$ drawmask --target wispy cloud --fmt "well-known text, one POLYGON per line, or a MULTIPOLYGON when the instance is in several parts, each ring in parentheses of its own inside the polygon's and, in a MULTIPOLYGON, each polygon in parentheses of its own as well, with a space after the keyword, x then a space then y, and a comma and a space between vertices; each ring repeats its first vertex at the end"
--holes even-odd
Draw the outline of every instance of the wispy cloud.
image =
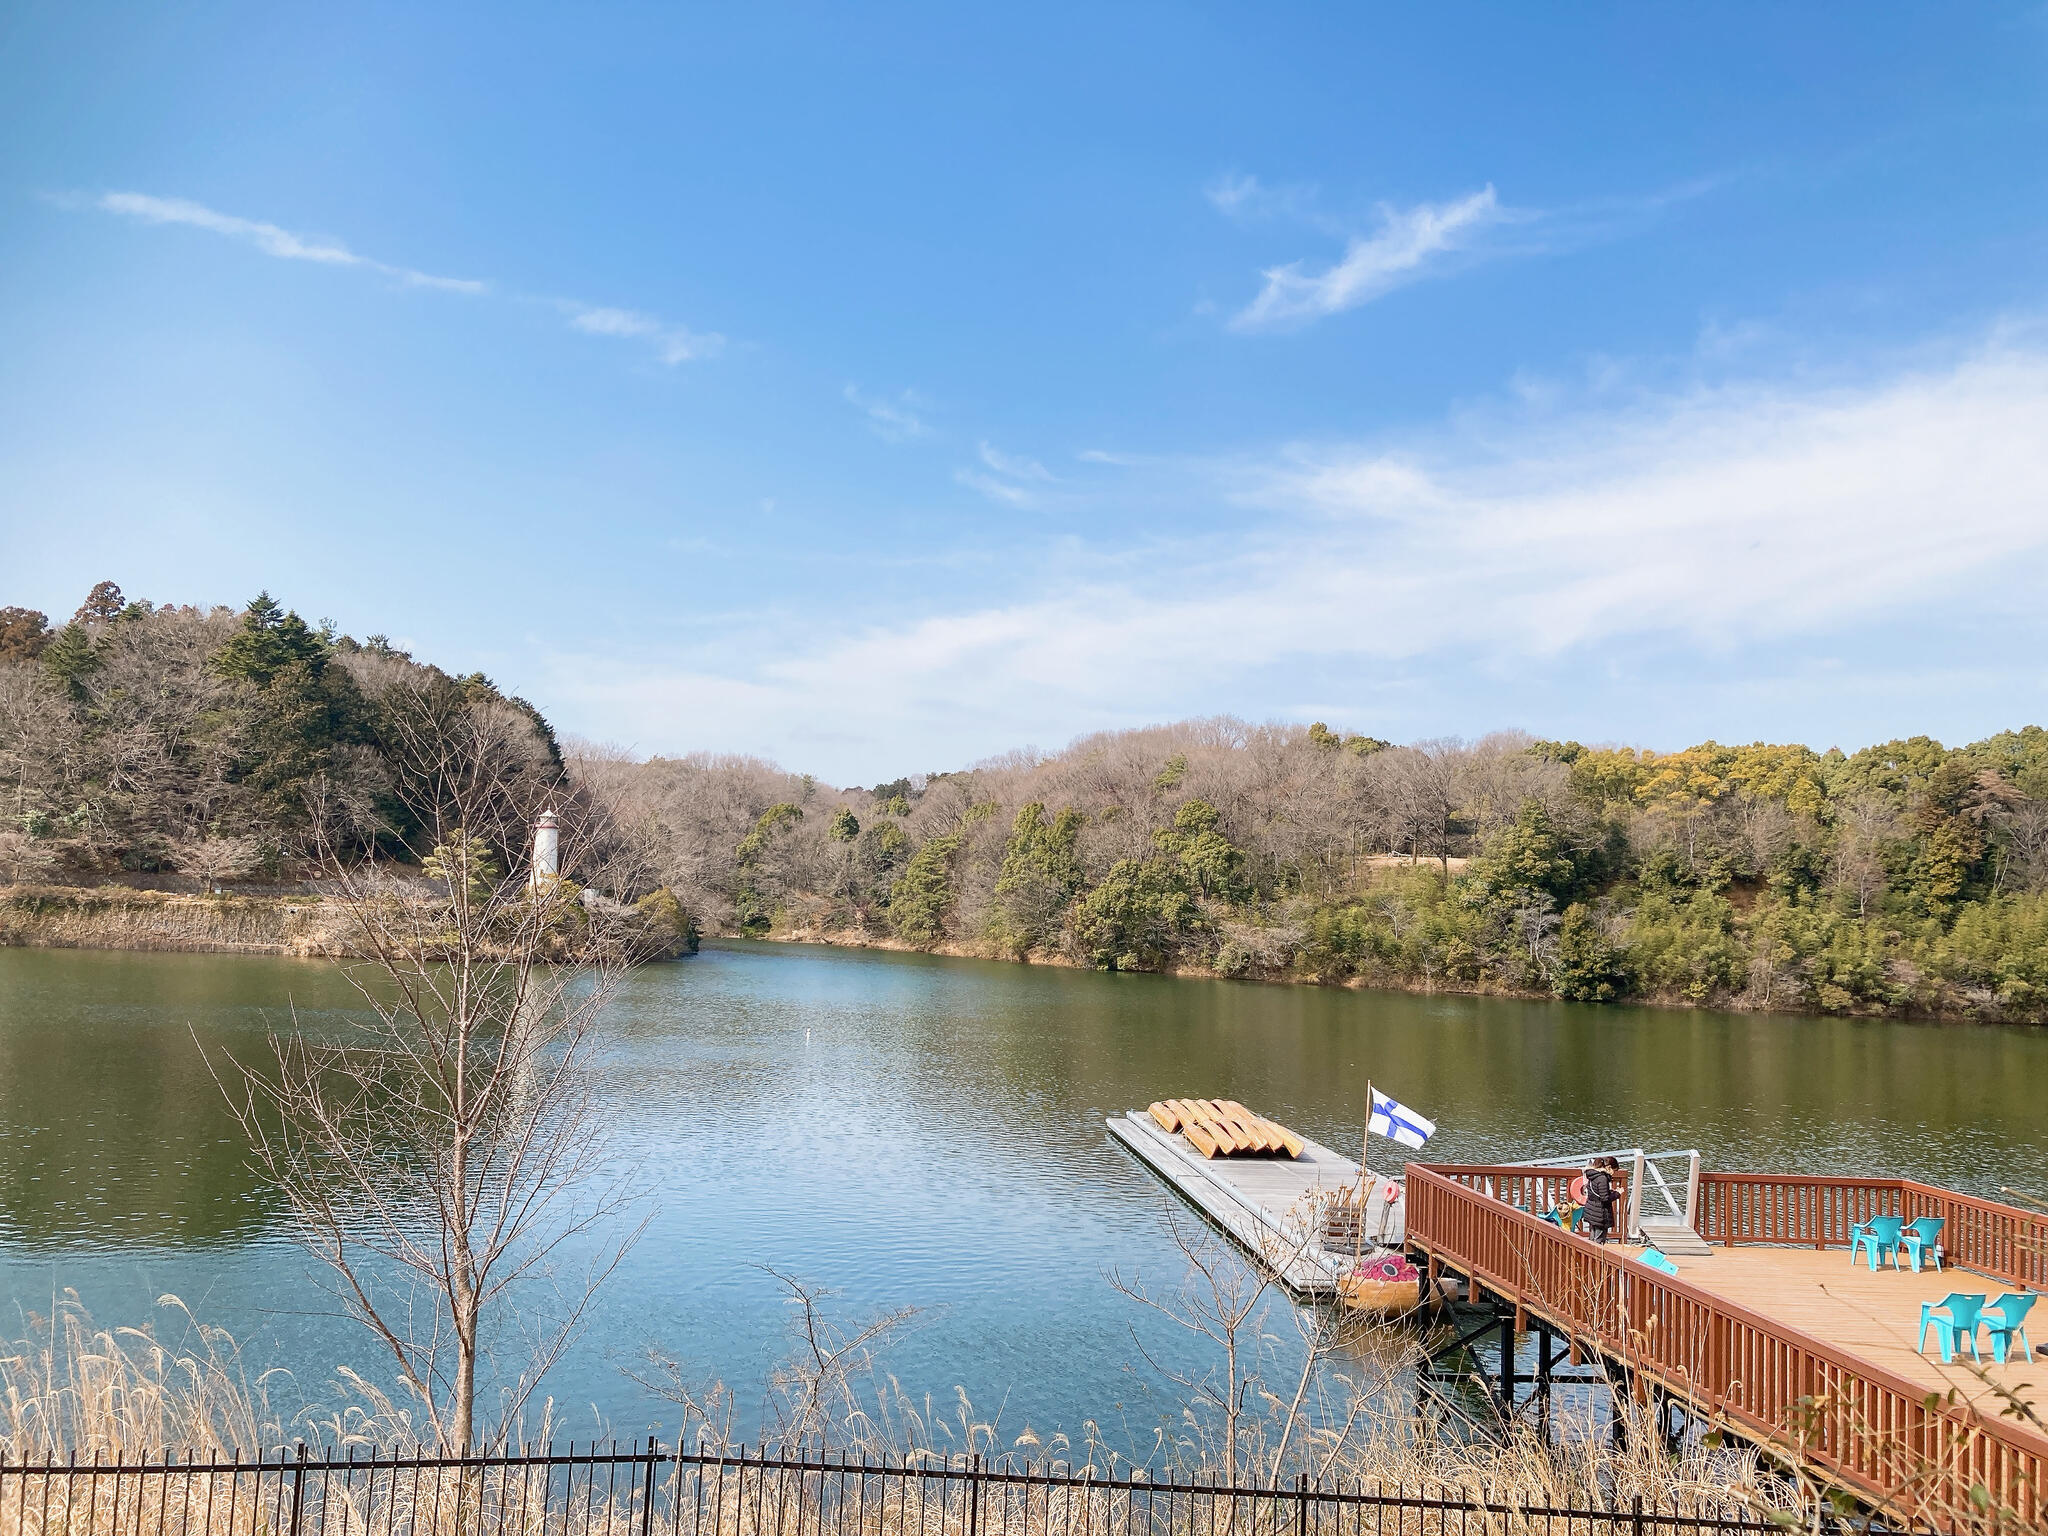
POLYGON ((716 355, 725 342, 719 333, 696 333, 642 312, 610 307, 586 306, 570 301, 558 301, 558 306, 569 315, 573 328, 592 335, 645 340, 653 345, 662 362, 672 365, 716 355))
POLYGON ((1015 480, 1046 482, 1054 478, 1041 462, 1027 457, 1012 455, 1002 452, 986 441, 982 441, 978 448, 979 458, 991 471, 1015 480))
POLYGON ((1225 173, 1203 188, 1203 195, 1218 211, 1232 218, 1246 220, 1286 215, 1313 218, 1318 189, 1308 184, 1267 185, 1253 174, 1225 173))
MULTIPOLYGON (((439 276, 365 255, 332 237, 306 235, 269 222, 224 213, 192 200, 115 190, 89 200, 89 207, 149 224, 188 226, 244 243, 272 258, 371 271, 411 287, 474 296, 488 295, 498 290, 483 280, 439 276)), ((651 346, 660 361, 672 365, 713 355, 724 343, 718 333, 699 333, 640 311, 593 305, 574 300, 507 293, 504 298, 546 305, 564 315, 574 329, 588 334, 641 341, 651 346)))
MULTIPOLYGON (((1237 513, 1225 534, 1135 547, 1106 543, 972 599, 849 632, 763 630, 762 663, 734 671, 640 666, 609 684, 610 671, 564 660, 557 685, 630 739, 653 740, 662 709, 693 722, 694 742, 807 751, 805 766, 863 772, 893 753, 938 763, 1117 723, 1275 705, 1273 686, 1343 688, 1360 701, 1403 686, 1436 701, 1469 695, 1477 675, 1554 682, 1654 654, 1722 689, 1738 730, 1764 726, 1738 685, 1826 673, 1826 696, 1806 698, 1805 731, 1829 697, 1875 699, 1882 658, 1858 659, 1871 628, 1906 636, 1927 666, 1962 666, 1975 651, 1956 594, 1968 592, 1970 613, 2037 614, 2006 635, 2014 655, 2048 640, 2031 595, 2048 567, 2048 343, 2003 342, 1839 388, 1767 381, 1516 413, 1401 444, 1294 446, 1243 459, 1133 463, 1129 494, 1237 513), (793 719, 818 732, 810 749, 785 735, 793 719)), ((1416 735, 1454 723, 1424 710, 1416 735)))
POLYGON ((1299 261, 1263 271, 1264 287, 1256 298, 1230 322, 1234 330, 1253 331, 1299 324, 1357 307, 1426 276, 1449 257, 1470 249, 1482 233, 1509 217, 1491 185, 1451 203, 1420 204, 1406 210, 1382 207, 1380 228, 1370 236, 1352 238, 1341 261, 1316 272, 1299 261))
POLYGON ((1038 498, 1029 487, 1042 487, 1056 478, 1038 460, 1004 453, 985 440, 977 446, 981 467, 964 467, 955 471, 955 482, 974 490, 988 498, 1012 507, 1023 508, 1035 505, 1038 498))
POLYGON ((897 397, 890 399, 869 396, 850 383, 843 390, 844 398, 865 416, 870 430, 887 442, 902 442, 929 435, 932 429, 918 412, 930 408, 915 391, 906 389, 897 397))
POLYGON ((100 210, 159 225, 182 225, 204 230, 249 244, 275 258, 367 269, 413 286, 467 294, 483 294, 488 286, 480 280, 441 277, 381 261, 355 252, 336 239, 298 234, 271 223, 225 214, 188 199, 160 197, 132 192, 108 192, 93 203, 100 210))
POLYGON ((954 481, 990 499, 1013 507, 1024 508, 1033 505, 1035 499, 1027 490, 983 472, 968 468, 955 470, 954 481))

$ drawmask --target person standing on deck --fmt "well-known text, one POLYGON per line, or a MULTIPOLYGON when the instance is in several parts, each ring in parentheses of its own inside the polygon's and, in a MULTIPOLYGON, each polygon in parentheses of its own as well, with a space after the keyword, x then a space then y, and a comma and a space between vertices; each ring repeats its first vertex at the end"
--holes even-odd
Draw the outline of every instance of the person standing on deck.
POLYGON ((1584 1200, 1583 1233, 1590 1240, 1603 1245, 1608 1241, 1614 1222, 1617 1194, 1614 1181, 1609 1169, 1612 1159, 1596 1156, 1585 1170, 1586 1193, 1584 1200))

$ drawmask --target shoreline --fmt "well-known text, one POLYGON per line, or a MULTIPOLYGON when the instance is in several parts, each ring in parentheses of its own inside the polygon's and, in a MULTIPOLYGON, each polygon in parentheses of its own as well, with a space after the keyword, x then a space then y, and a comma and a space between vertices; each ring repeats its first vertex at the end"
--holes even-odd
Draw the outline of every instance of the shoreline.
MULTIPOLYGON (((342 960, 369 958, 352 938, 357 926, 345 902, 306 892, 175 892, 115 885, 92 887, 15 884, 0 886, 0 948, 84 949, 133 952, 238 954, 282 958, 342 960)), ((650 942, 639 962, 693 952, 696 939, 692 929, 650 942)))
MULTIPOLYGON (((84 949, 137 952, 212 953, 337 960, 355 957, 347 938, 347 914, 323 896, 299 893, 184 893, 119 886, 80 887, 0 884, 0 947, 84 949)), ((1556 1003, 1554 995, 1491 983, 1427 982, 1387 974, 1329 982, 1294 973, 1259 970, 1231 976, 1208 967, 1183 966, 1147 973, 1190 980, 1239 981, 1271 986, 1556 1003)), ((998 952, 989 945, 953 942, 923 948, 889 936, 846 930, 783 930, 754 938, 752 942, 817 945, 1079 970, 1093 968, 1069 956, 1036 952, 1021 956, 998 952)), ((1682 1012, 1722 1012, 1796 1018, 1860 1017, 1952 1025, 2029 1026, 1970 1014, 1923 1012, 1839 1014, 1806 1009, 1758 1006, 1739 997, 1701 1001, 1678 996, 1643 996, 1618 1004, 1580 1004, 1587 1007, 1635 1007, 1682 1012)), ((709 937, 744 939, 747 935, 720 933, 709 937)))
MULTIPOLYGON (((1549 993, 1517 989, 1494 983, 1422 982, 1391 975, 1327 982, 1301 974, 1264 972, 1229 975, 1207 967, 1183 966, 1133 973, 1189 980, 1236 982, 1265 986, 1357 992, 1392 992, 1415 996, 1483 998, 1599 1009, 1646 1009, 1682 1013, 1714 1012, 1794 1019, 1850 1018, 1956 1026, 2037 1029, 2038 1025, 1965 1013, 1896 1012, 1840 1013, 1750 1004, 1739 997, 1702 1001, 1679 996, 1636 996, 1614 1003, 1569 1003, 1549 993)), ((847 931, 799 930, 765 934, 707 933, 706 938, 930 955, 995 963, 1087 971, 1096 969, 1071 957, 1035 952, 1021 956, 998 953, 985 946, 954 942, 922 947, 892 937, 847 931)))

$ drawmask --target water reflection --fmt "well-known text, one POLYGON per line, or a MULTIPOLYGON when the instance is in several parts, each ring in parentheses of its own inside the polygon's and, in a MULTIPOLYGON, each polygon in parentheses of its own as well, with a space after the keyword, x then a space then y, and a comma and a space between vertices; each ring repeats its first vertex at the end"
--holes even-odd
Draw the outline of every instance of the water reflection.
MULTIPOLYGON (((1227 1093, 1336 1147, 1355 1145, 1367 1076, 1438 1119, 1444 1158, 1519 1157, 1584 1145, 1699 1145, 1711 1166, 1906 1174, 1978 1190, 2040 1181, 2048 1032, 1612 1009, 1208 983, 781 946, 715 945, 695 960, 636 971, 613 1007, 602 1091, 622 1143, 653 1189, 653 1219, 555 1383, 559 1405, 586 1434, 597 1411, 622 1435, 672 1417, 617 1369, 649 1343, 749 1392, 783 1349, 784 1310, 766 1263, 836 1288, 850 1318, 905 1304, 922 1311, 887 1363, 910 1390, 949 1397, 956 1384, 1012 1429, 1076 1428, 1084 1416, 1142 1426, 1172 1412, 1137 1348, 1183 1349, 1104 1283, 1110 1266, 1177 1278, 1161 1188, 1105 1135, 1103 1117, 1168 1093, 1227 1093)), ((196 1048, 256 1050, 271 1027, 341 1028, 357 998, 333 966, 262 958, 0 950, 0 1285, 21 1306, 76 1284, 103 1321, 130 1321, 170 1290, 319 1387, 335 1364, 378 1365, 328 1309, 282 1232, 282 1210, 248 1171, 238 1132, 196 1048)))

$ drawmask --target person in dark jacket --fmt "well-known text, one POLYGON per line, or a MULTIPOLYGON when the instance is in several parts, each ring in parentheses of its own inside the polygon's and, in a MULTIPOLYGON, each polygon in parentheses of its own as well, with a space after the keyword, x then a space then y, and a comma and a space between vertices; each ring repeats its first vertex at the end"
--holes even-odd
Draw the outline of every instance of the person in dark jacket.
POLYGON ((1617 1198, 1615 1182, 1609 1170, 1614 1160, 1604 1157, 1594 1159, 1585 1172, 1586 1192, 1582 1231, 1589 1240, 1602 1244, 1607 1242, 1613 1227, 1617 1198))

